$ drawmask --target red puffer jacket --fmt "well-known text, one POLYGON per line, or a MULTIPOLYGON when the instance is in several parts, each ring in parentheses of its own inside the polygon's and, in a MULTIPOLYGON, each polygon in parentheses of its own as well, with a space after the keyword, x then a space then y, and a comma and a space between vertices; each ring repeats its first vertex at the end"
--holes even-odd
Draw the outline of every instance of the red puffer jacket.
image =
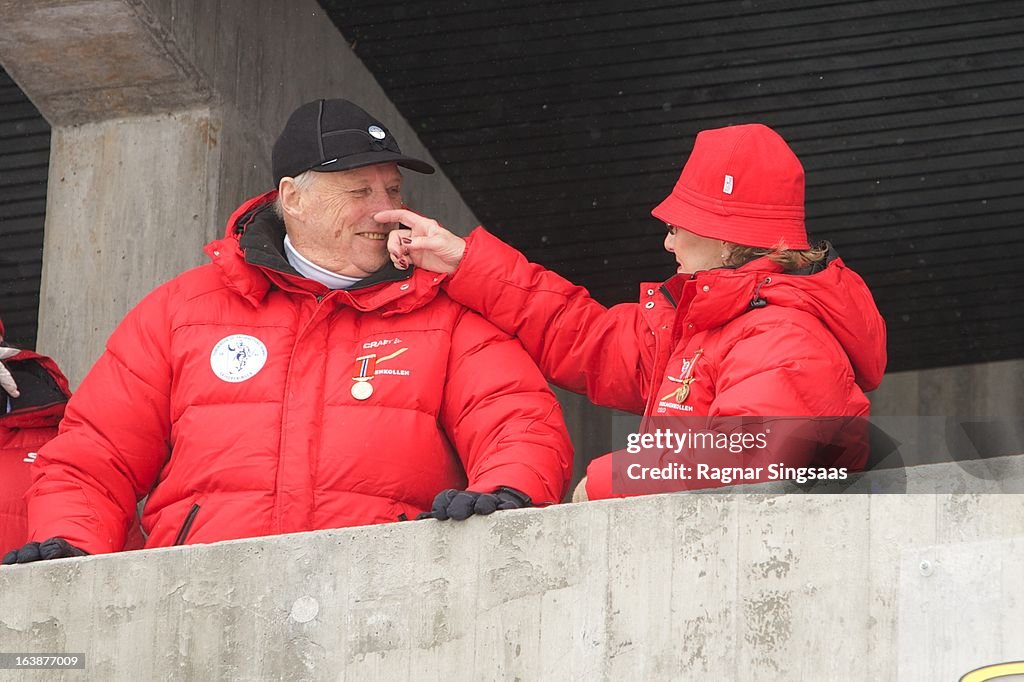
POLYGON ((7 412, 7 396, 0 391, 0 555, 23 545, 27 538, 26 506, 23 497, 31 482, 30 466, 36 459, 38 450, 55 436, 70 392, 66 378, 51 358, 28 351, 22 351, 5 362, 19 384, 21 397, 11 402, 11 411, 7 412))
POLYGON ((441 277, 425 271, 401 272, 389 267, 350 290, 332 290, 295 274, 281 253, 283 226, 269 208, 276 191, 243 204, 229 220, 226 237, 206 247, 214 263, 191 270, 156 289, 128 314, 68 406, 60 435, 40 452, 36 478, 29 496, 30 533, 36 541, 56 535, 93 554, 120 548, 129 513, 138 498, 150 492, 143 516, 147 548, 403 520, 430 508, 434 495, 448 487, 490 492, 504 485, 524 492, 538 505, 561 501, 571 466, 571 448, 557 401, 520 345, 440 291, 441 277))
MULTIPOLYGON (((833 255, 824 269, 808 275, 781 274, 780 266, 763 257, 736 269, 722 268, 676 276, 662 284, 643 284, 640 304, 621 304, 608 309, 589 297, 587 291, 536 265, 480 228, 468 237, 466 252, 457 271, 445 284, 448 295, 482 314, 504 331, 517 336, 548 378, 559 386, 588 396, 596 404, 652 416, 868 416, 870 403, 864 394, 879 385, 886 364, 885 325, 863 280, 833 255)), ((611 455, 593 461, 588 469, 587 493, 593 499, 611 496, 611 455)), ((844 459, 826 464, 861 469, 868 458, 865 448, 846 450, 844 459)))

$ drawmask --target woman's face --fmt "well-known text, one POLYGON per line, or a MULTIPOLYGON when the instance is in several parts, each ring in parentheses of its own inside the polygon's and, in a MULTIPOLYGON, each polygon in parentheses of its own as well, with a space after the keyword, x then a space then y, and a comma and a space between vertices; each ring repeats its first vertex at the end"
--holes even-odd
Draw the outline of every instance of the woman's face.
POLYGON ((724 241, 702 237, 674 225, 667 225, 668 229, 664 244, 665 249, 674 254, 678 266, 677 273, 685 273, 689 274, 722 266, 723 262, 722 256, 725 251, 724 241))

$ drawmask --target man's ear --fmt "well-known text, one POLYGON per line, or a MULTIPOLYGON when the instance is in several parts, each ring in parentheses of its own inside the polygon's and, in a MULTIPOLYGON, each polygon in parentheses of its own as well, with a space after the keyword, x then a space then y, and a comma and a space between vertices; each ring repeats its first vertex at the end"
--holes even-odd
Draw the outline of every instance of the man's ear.
POLYGON ((295 217, 301 217, 302 210, 301 191, 295 182, 294 178, 288 177, 283 177, 278 186, 279 198, 283 212, 287 215, 295 217))

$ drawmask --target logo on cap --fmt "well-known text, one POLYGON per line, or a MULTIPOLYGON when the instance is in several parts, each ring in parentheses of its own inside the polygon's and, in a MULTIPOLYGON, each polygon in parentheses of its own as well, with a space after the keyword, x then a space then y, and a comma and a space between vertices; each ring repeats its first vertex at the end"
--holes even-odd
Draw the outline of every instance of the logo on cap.
POLYGON ((371 136, 379 140, 384 139, 386 135, 385 131, 380 127, 375 125, 371 125, 367 130, 371 136))
POLYGON ((726 174, 724 178, 723 193, 731 195, 733 191, 734 179, 732 175, 726 174))

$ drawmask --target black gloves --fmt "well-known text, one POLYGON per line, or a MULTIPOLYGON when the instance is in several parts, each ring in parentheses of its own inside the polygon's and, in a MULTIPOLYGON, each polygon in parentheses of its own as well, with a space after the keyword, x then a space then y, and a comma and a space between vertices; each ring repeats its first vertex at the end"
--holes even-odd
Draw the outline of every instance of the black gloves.
POLYGON ((54 537, 41 543, 35 542, 28 543, 19 549, 13 550, 4 555, 2 561, 3 565, 27 563, 43 560, 87 556, 87 553, 71 545, 65 539, 54 537))
POLYGON ((494 493, 483 493, 450 489, 444 490, 435 497, 431 511, 419 514, 416 520, 431 519, 446 520, 450 518, 456 520, 463 520, 473 515, 488 515, 497 510, 516 509, 531 506, 531 500, 527 495, 511 488, 501 487, 494 493))

